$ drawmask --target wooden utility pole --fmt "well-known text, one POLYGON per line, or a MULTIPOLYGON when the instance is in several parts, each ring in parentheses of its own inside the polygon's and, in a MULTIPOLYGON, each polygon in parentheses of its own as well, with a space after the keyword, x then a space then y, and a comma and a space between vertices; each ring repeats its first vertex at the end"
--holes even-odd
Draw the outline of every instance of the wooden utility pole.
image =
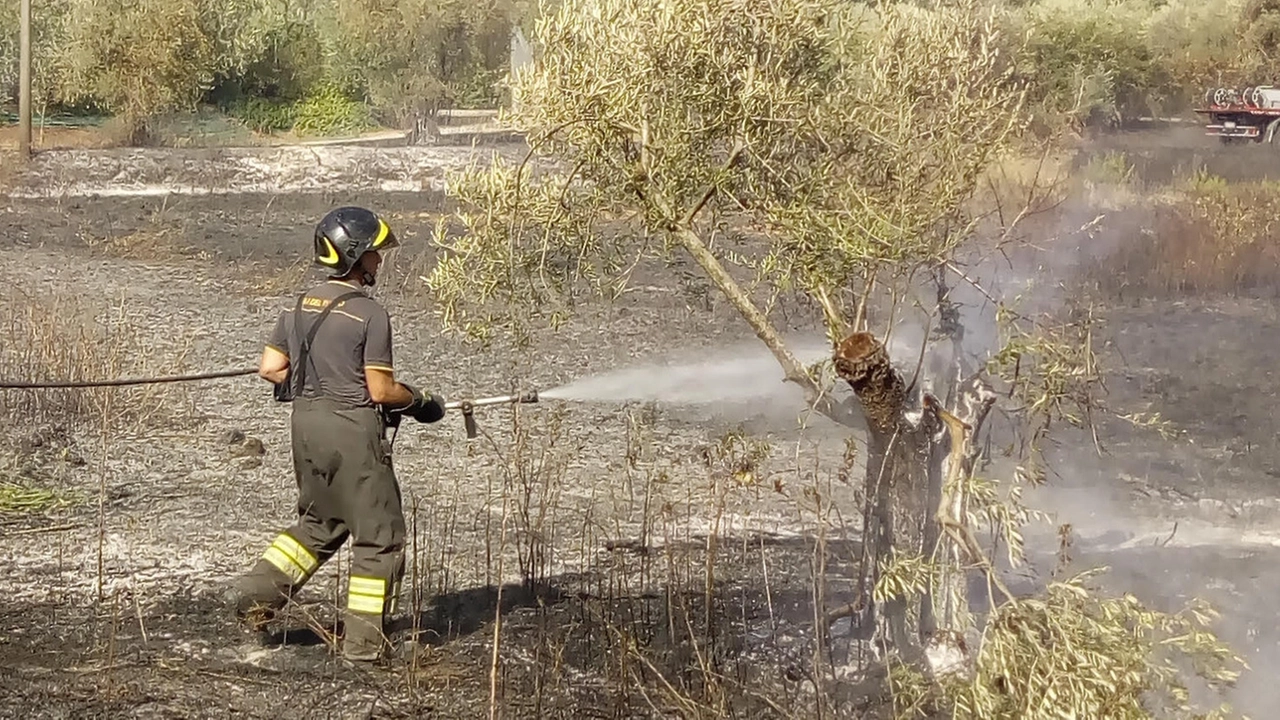
POLYGON ((20 39, 19 44, 20 66, 19 89, 19 151, 24 158, 30 157, 32 137, 32 101, 31 42, 31 0, 20 0, 20 39))

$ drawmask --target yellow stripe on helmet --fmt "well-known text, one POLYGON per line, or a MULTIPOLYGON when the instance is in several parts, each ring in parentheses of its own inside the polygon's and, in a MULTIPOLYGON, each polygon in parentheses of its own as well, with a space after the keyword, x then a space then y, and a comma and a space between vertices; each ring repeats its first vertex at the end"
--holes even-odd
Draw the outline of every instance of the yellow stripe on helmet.
POLYGON ((374 249, 379 248, 385 241, 390 231, 389 226, 381 219, 379 219, 379 231, 371 246, 374 249))
POLYGON ((323 238, 325 248, 325 252, 318 259, 321 264, 332 266, 336 266, 340 260, 338 252, 332 241, 327 238, 323 238))

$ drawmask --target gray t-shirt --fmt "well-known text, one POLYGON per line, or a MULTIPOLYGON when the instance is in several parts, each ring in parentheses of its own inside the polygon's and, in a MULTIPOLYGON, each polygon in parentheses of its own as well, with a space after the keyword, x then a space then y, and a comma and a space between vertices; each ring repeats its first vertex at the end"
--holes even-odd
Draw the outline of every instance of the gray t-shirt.
MULTIPOLYGON (((329 312, 314 338, 309 355, 305 387, 298 392, 298 396, 311 398, 323 395, 349 407, 372 407, 364 372, 366 368, 393 371, 392 341, 389 313, 375 300, 363 294, 343 301, 329 312)), ((332 280, 319 285, 304 296, 301 308, 301 322, 296 322, 294 307, 282 311, 266 345, 290 357, 292 382, 300 369, 294 359, 300 357, 301 344, 324 309, 340 296, 360 288, 345 282, 332 280)))

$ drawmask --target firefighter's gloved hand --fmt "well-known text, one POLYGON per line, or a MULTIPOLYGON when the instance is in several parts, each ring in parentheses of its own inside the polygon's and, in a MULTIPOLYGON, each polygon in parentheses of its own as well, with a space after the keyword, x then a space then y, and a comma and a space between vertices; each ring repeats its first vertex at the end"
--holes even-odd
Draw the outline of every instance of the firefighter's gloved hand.
POLYGON ((433 393, 424 393, 415 387, 407 384, 402 383, 410 392, 413 397, 412 403, 400 412, 404 415, 411 417, 421 423, 433 423, 443 419, 445 412, 444 406, 445 400, 440 396, 433 393))

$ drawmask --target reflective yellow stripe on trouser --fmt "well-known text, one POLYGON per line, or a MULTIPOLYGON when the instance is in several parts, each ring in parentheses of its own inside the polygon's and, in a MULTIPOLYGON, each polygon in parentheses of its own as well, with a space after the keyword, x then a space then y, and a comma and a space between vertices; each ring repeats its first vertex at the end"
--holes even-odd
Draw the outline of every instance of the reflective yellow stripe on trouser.
POLYGON ((296 585, 304 583, 318 567, 318 560, 311 552, 292 537, 285 533, 281 533, 268 548, 264 553, 263 558, 280 570, 296 585))
POLYGON ((383 614, 386 602, 387 581, 382 578, 365 577, 352 575, 349 582, 348 609, 354 612, 379 615, 383 614))

